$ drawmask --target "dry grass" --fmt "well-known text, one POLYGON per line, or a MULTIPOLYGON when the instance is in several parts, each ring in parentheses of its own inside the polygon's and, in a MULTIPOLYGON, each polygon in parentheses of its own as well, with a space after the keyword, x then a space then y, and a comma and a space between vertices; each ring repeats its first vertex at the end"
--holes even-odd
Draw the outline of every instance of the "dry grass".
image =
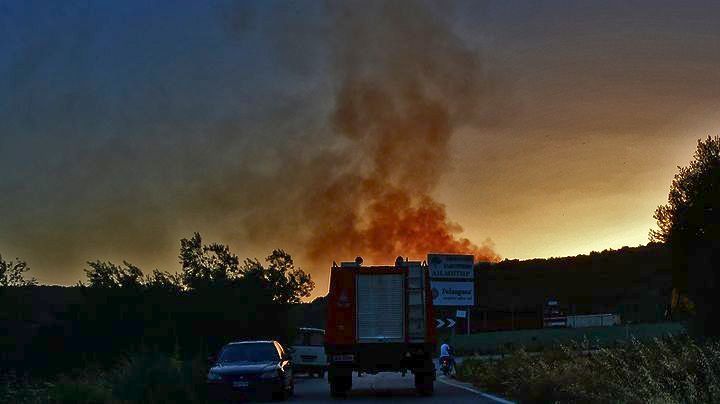
POLYGON ((642 342, 635 340, 619 348, 603 349, 589 353, 583 350, 583 345, 563 346, 533 356, 521 349, 500 360, 489 361, 476 359, 467 359, 458 368, 458 378, 471 382, 484 389, 501 394, 523 403, 707 403, 720 402, 720 344, 713 342, 700 344, 687 337, 674 337, 642 342))

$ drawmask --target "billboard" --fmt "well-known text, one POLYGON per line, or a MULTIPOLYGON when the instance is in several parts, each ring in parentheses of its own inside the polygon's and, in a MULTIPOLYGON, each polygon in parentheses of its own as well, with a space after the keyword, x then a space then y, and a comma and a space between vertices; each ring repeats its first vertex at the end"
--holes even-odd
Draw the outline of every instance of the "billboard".
POLYGON ((431 281, 431 286, 433 298, 433 304, 436 306, 473 306, 475 301, 474 296, 474 282, 431 281))
POLYGON ((474 257, 471 255, 447 254, 428 254, 428 263, 431 279, 461 279, 472 280, 474 277, 474 257))

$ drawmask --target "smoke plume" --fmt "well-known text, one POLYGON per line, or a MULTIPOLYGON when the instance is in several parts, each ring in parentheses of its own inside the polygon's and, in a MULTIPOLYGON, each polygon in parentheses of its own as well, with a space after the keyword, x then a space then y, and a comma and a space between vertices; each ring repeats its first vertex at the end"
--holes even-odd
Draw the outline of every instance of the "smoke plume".
POLYGON ((463 229, 447 217, 445 208, 432 194, 453 159, 449 147, 453 134, 464 127, 494 125, 498 115, 498 80, 483 63, 483 58, 452 31, 447 14, 424 2, 362 2, 338 6, 302 3, 274 5, 237 3, 219 8, 199 6, 195 13, 159 6, 137 11, 141 4, 114 3, 108 12, 82 11, 69 4, 59 18, 52 10, 15 8, 2 21, 16 32, 12 63, 0 64, 1 82, 13 101, 0 111, 0 148, 11 158, 0 162, 1 171, 13 174, 0 179, 1 253, 26 259, 40 282, 72 284, 81 279, 84 262, 99 259, 132 262, 145 269, 177 270, 178 240, 198 230, 206 239, 226 243, 241 257, 261 257, 273 248, 286 248, 315 279, 318 295, 326 292, 327 270, 332 262, 362 255, 368 263, 392 263, 398 254, 420 260, 430 251, 472 253, 480 260, 498 260, 490 241, 479 245, 459 236, 463 229), (130 31, 115 14, 139 15, 143 22, 130 31), (43 32, 30 29, 38 12, 53 22, 43 32))
POLYGON ((478 54, 464 45, 442 20, 440 15, 431 13, 428 9, 404 7, 399 3, 372 4, 363 14, 349 8, 336 10, 336 35, 332 47, 338 83, 330 125, 347 147, 344 153, 327 162, 327 172, 318 178, 317 191, 309 196, 304 211, 311 229, 307 242, 308 255, 314 262, 331 258, 351 258, 360 253, 369 262, 389 263, 398 255, 421 259, 429 252, 472 253, 478 260, 493 261, 498 259, 489 242, 479 246, 458 235, 463 229, 448 218, 444 206, 430 195, 450 162, 449 144, 454 131, 481 118, 493 88, 478 54))

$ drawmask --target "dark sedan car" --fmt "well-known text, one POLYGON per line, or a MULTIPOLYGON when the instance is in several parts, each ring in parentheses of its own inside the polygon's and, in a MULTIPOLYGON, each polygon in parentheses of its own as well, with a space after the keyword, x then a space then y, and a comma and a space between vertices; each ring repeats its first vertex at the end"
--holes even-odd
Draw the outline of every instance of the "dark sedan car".
POLYGON ((276 399, 284 399, 293 394, 294 384, 291 357, 277 341, 247 341, 245 342, 234 342, 224 346, 208 373, 208 391, 211 399, 218 400, 225 400, 250 397, 265 397, 270 396, 276 399))

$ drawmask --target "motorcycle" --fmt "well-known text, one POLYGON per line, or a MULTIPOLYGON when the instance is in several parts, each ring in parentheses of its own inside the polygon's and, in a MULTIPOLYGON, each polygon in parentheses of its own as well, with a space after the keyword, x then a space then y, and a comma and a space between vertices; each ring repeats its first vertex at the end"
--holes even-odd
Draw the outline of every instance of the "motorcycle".
POLYGON ((450 357, 441 357, 440 360, 440 369, 443 374, 443 375, 448 376, 451 374, 452 368, 452 363, 450 357))

